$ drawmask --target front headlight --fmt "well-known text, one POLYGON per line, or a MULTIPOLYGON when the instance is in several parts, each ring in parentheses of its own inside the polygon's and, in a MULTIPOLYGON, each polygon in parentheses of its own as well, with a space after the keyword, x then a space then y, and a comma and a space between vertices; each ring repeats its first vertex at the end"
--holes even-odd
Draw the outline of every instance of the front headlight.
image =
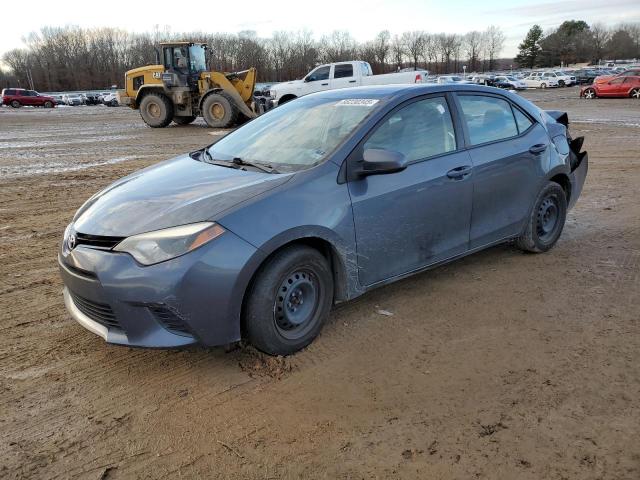
POLYGON ((225 232, 224 228, 214 222, 203 222, 164 229, 132 236, 125 239, 115 246, 113 250, 128 253, 134 257, 140 264, 151 265, 171 259, 187 253, 215 239, 225 232))
POLYGON ((276 99, 277 97, 277 91, 273 90, 270 90, 269 93, 271 98, 276 99))

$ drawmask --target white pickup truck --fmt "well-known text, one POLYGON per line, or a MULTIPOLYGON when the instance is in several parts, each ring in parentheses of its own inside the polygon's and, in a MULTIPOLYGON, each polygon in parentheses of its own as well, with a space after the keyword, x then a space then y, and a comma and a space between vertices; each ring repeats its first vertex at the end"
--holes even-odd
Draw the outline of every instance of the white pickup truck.
POLYGON ((270 87, 270 96, 275 106, 305 95, 326 90, 372 85, 407 84, 422 83, 428 75, 428 71, 422 70, 373 75, 371 67, 366 61, 348 61, 321 65, 309 72, 303 79, 276 84, 270 87))

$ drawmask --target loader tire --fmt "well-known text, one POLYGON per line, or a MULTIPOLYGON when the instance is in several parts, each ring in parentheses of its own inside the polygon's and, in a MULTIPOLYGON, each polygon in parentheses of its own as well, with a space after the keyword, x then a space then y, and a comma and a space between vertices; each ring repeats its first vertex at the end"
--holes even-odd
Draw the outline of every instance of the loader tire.
POLYGON ((203 116, 208 126, 212 128, 227 128, 236 124, 239 112, 234 100, 224 93, 212 93, 205 98, 201 108, 203 116))
POLYGON ((142 118, 149 127, 156 128, 162 128, 167 126, 173 120, 174 110, 172 102, 165 96, 161 94, 151 93, 145 95, 140 104, 140 113, 142 118))
POLYGON ((173 122, 181 126, 191 124, 196 118, 196 116, 176 116, 173 118, 173 122))

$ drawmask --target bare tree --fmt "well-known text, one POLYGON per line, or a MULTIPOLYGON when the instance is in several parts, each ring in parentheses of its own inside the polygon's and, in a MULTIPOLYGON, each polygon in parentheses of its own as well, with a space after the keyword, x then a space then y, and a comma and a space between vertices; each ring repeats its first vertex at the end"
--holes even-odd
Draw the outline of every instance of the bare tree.
POLYGON ((376 63, 380 66, 381 73, 385 73, 385 67, 391 48, 391 36, 389 30, 385 30, 378 33, 375 38, 372 46, 374 51, 376 63))
POLYGON ((405 51, 413 63, 413 68, 416 69, 418 68, 418 61, 422 54, 424 46, 424 32, 420 31, 412 31, 410 32, 406 32, 402 34, 401 40, 404 46, 405 51))
POLYGON ((398 35, 394 35, 391 44, 391 50, 392 58, 396 71, 402 68, 404 62, 405 52, 405 46, 402 40, 398 35))
POLYGON ((495 61, 498 57, 504 48, 505 36, 500 28, 492 25, 485 31, 486 49, 489 70, 493 70, 495 61))
POLYGON ((466 57, 468 63, 469 71, 477 71, 479 66, 479 61, 481 56, 482 42, 482 34, 478 31, 470 31, 462 37, 462 49, 466 57))

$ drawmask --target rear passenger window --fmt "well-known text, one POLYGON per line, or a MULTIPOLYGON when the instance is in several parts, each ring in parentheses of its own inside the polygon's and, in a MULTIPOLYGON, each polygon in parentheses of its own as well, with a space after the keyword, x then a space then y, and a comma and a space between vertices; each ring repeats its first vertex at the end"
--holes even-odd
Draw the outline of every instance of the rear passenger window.
POLYGON ((456 150, 456 142, 453 124, 446 100, 442 97, 437 97, 417 101, 395 112, 378 126, 376 130, 364 144, 364 149, 382 149, 400 152, 405 155, 407 161, 415 161, 456 150))
POLYGON ((340 78, 353 77, 353 68, 352 64, 338 64, 340 65, 335 65, 334 72, 334 78, 340 78))
POLYGON ((488 142, 509 138, 518 135, 518 131, 510 105, 507 101, 493 97, 461 95, 459 99, 469 134, 471 144, 476 145, 488 142))
POLYGON ((518 109, 514 107, 513 111, 516 121, 518 127, 519 133, 523 133, 532 125, 532 121, 523 113, 518 109))

